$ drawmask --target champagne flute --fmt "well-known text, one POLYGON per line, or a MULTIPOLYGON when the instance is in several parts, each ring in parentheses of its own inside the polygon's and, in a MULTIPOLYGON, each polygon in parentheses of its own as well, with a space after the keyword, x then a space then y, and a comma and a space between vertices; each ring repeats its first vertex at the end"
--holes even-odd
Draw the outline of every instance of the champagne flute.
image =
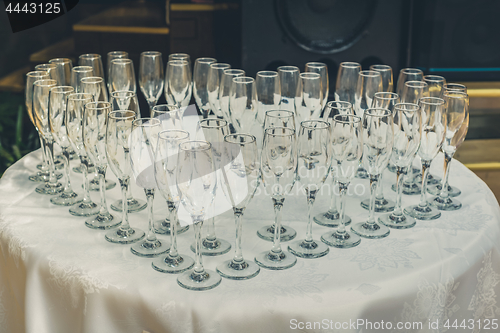
POLYGON ((245 76, 245 71, 238 69, 225 69, 222 74, 220 79, 219 92, 219 97, 218 95, 220 105, 220 109, 223 116, 226 121, 230 122, 233 127, 234 127, 231 113, 229 105, 230 97, 230 92, 233 80, 233 78, 245 76))
POLYGON ((205 290, 212 289, 221 283, 221 276, 214 271, 205 269, 202 263, 201 242, 201 228, 206 215, 206 211, 214 200, 215 196, 217 180, 212 152, 212 146, 209 142, 203 141, 188 141, 179 144, 179 155, 176 173, 176 182, 178 190, 181 196, 181 201, 185 209, 190 213, 195 230, 196 248, 196 258, 194 268, 183 273, 177 279, 179 285, 186 289, 197 290, 205 290))
POLYGON ((99 206, 90 199, 89 186, 88 170, 90 163, 89 158, 84 146, 82 125, 83 127, 83 117, 85 105, 92 102, 92 97, 90 94, 78 93, 69 94, 65 117, 65 125, 69 142, 70 141, 71 145, 80 158, 81 165, 80 168, 83 174, 83 187, 84 193, 82 202, 70 208, 69 212, 73 215, 78 216, 91 216, 99 213, 99 206))
POLYGON ((448 183, 449 170, 452 158, 458 147, 464 140, 467 132, 469 119, 469 98, 466 93, 457 91, 446 91, 442 97, 446 102, 446 121, 447 119, 445 138, 443 142, 442 149, 444 153, 444 174, 441 189, 438 195, 431 200, 431 204, 435 206, 440 210, 450 211, 459 209, 463 206, 459 201, 450 197, 448 193, 449 186, 448 183))
POLYGON ((105 193, 106 189, 105 177, 107 168, 106 147, 106 128, 109 114, 111 111, 111 104, 108 102, 90 102, 85 105, 82 128, 83 134, 83 143, 88 156, 95 167, 99 182, 98 182, 101 200, 98 214, 89 218, 84 222, 88 228, 106 230, 117 226, 122 222, 108 212, 105 193))
POLYGON ((139 80, 139 85, 142 92, 148 103, 150 112, 151 113, 153 108, 157 103, 163 91, 164 81, 164 71, 162 57, 162 53, 155 51, 146 51, 141 53, 140 57, 139 80))
POLYGON ((224 63, 211 63, 208 73, 208 80, 207 84, 208 96, 210 107, 213 113, 217 118, 224 119, 229 122, 231 120, 226 115, 222 113, 220 101, 220 96, 221 80, 225 70, 230 69, 231 65, 224 63))
POLYGON ((392 67, 387 65, 380 64, 370 65, 370 70, 379 72, 381 74, 382 82, 382 92, 393 92, 393 76, 392 67))
POLYGON ((265 113, 266 111, 279 109, 281 97, 280 85, 278 73, 274 71, 260 71, 256 73, 255 86, 255 104, 257 113, 256 118, 257 122, 262 125, 264 121, 265 113))
POLYGON ((277 68, 279 77, 280 87, 281 94, 280 109, 295 112, 295 98, 297 91, 297 86, 299 82, 299 77, 300 71, 298 67, 294 66, 281 66, 277 68))
POLYGON ((57 82, 56 80, 47 79, 45 80, 39 80, 34 82, 33 95, 33 117, 39 133, 43 136, 44 140, 46 154, 49 165, 49 180, 36 188, 36 192, 42 194, 54 195, 59 193, 64 190, 62 184, 58 182, 55 170, 53 144, 54 146, 54 139, 50 130, 49 119, 49 97, 50 89, 56 86, 57 82))
POLYGON ((282 211, 285 196, 290 193, 296 180, 297 168, 296 139, 295 132, 292 128, 276 127, 265 129, 264 142, 261 158, 261 168, 262 180, 267 190, 271 193, 275 214, 275 224, 276 224, 272 249, 259 254, 254 258, 258 265, 265 268, 278 270, 290 268, 295 265, 297 258, 287 251, 282 250, 280 243, 280 238, 282 211))
POLYGON ((170 54, 168 58, 168 61, 178 60, 187 61, 190 67, 191 65, 190 55, 185 53, 172 53, 174 54, 170 54))
POLYGON ((393 137, 394 133, 393 124, 393 116, 391 111, 387 109, 377 108, 371 108, 366 110, 362 119, 363 151, 364 158, 363 162, 370 177, 370 203, 369 216, 366 222, 357 223, 351 226, 351 230, 359 236, 367 238, 380 238, 388 236, 390 231, 387 227, 378 223, 375 219, 375 199, 377 184, 381 173, 387 165, 393 149, 393 137))
POLYGON ((136 84, 135 73, 133 64, 132 60, 124 58, 120 58, 118 59, 112 59, 110 67, 110 75, 109 79, 110 93, 111 94, 116 91, 131 91, 136 93, 136 84))
POLYGON ((393 124, 394 130, 394 143, 391 156, 391 159, 396 168, 396 190, 397 196, 396 205, 393 212, 380 216, 378 220, 381 223, 391 228, 404 229, 413 227, 416 222, 414 218, 407 216, 403 213, 401 201, 402 199, 403 175, 407 168, 411 166, 411 162, 414 158, 420 144, 421 130, 421 123, 420 106, 416 104, 404 103, 399 103, 394 106, 394 120, 393 124))
POLYGON ((311 72, 299 73, 299 82, 297 86, 297 90, 295 100, 295 108, 297 125, 306 120, 316 120, 320 118, 322 109, 323 93, 321 78, 320 74, 311 72))
MULTIPOLYGON (((337 203, 335 191, 335 186, 338 181, 334 176, 335 166, 334 160, 332 161, 331 180, 332 180, 331 187, 331 196, 330 206, 327 212, 321 213, 315 216, 314 220, 317 224, 329 227, 337 227, 340 223, 340 214, 337 208, 337 203)), ((328 102, 324 113, 323 120, 328 121, 330 125, 331 130, 333 130, 335 116, 340 115, 352 115, 354 114, 351 103, 340 101, 331 101, 328 102)), ((348 226, 351 222, 351 218, 344 214, 344 224, 348 226)))
POLYGON ((323 97, 321 104, 321 109, 322 111, 325 107, 328 99, 329 93, 329 84, 328 69, 326 64, 319 62, 310 62, 305 64, 305 72, 312 72, 320 74, 321 78, 322 95, 323 97))
POLYGON ((222 183, 222 187, 227 199, 229 200, 232 206, 235 219, 236 231, 235 251, 233 259, 225 261, 217 266, 217 272, 225 278, 238 280, 249 279, 256 276, 260 272, 260 268, 252 261, 247 261, 243 258, 242 249, 242 221, 244 212, 247 206, 252 199, 260 183, 260 169, 258 163, 258 151, 255 137, 250 135, 237 133, 235 134, 229 134, 224 137, 224 155, 223 160, 228 163, 221 168, 223 177, 222 183))
POLYGON ((443 88, 442 92, 444 93, 446 91, 456 91, 467 92, 467 90, 466 86, 461 84, 455 83, 448 83, 444 85, 443 88))
POLYGON ((45 71, 49 74, 50 78, 51 79, 56 80, 56 85, 57 83, 57 66, 54 64, 48 63, 44 63, 46 64, 39 64, 35 66, 35 71, 45 71))
POLYGON ((73 66, 72 64, 72 60, 68 58, 55 58, 50 60, 49 61, 50 64, 55 64, 56 66, 56 77, 57 85, 60 86, 67 86, 71 85, 71 70, 73 66))
POLYGON ((420 69, 410 68, 403 68, 405 69, 401 69, 398 78, 396 89, 396 94, 397 94, 402 98, 403 102, 405 102, 403 96, 404 89, 406 81, 422 81, 423 79, 423 73, 420 69))
POLYGON ((51 89, 49 97, 49 124, 52 135, 56 143, 61 147, 62 151, 65 175, 65 182, 63 186, 64 188, 60 196, 50 198, 50 202, 56 205, 71 206, 80 202, 81 202, 82 198, 72 190, 70 179, 70 169, 69 165, 70 157, 70 143, 67 134, 65 120, 68 96, 74 92, 74 88, 70 86, 56 86, 51 89))
POLYGON ((360 118, 351 114, 338 114, 333 117, 332 123, 332 153, 333 157, 332 166, 332 176, 338 182, 340 197, 340 215, 339 219, 340 223, 335 231, 331 231, 326 233, 321 236, 321 240, 328 245, 340 248, 348 248, 356 246, 361 242, 361 238, 354 233, 348 232, 345 227, 345 218, 346 196, 348 187, 358 167, 363 148, 361 122, 360 118))
POLYGON ((255 82, 254 78, 241 76, 242 77, 234 77, 230 92, 229 107, 233 126, 238 133, 242 133, 254 135, 256 138, 258 144, 262 136, 262 126, 256 121, 257 115, 255 82))
POLYGON ((192 85, 191 83, 192 77, 190 64, 184 60, 170 60, 167 64, 164 87, 166 100, 168 104, 176 105, 178 108, 188 106, 192 95, 192 85))
POLYGON ((354 62, 342 62, 339 67, 336 82, 335 100, 348 102, 354 105, 355 101, 355 95, 356 93, 359 74, 361 71, 361 64, 354 62))
POLYGON ((100 81, 101 89, 100 87, 100 92, 102 95, 102 100, 107 101, 109 100, 105 82, 104 81, 105 76, 104 75, 103 63, 102 62, 101 55, 97 54, 84 54, 79 56, 79 66, 89 66, 93 68, 93 76, 102 78, 102 81, 100 81))
POLYGON ((160 120, 153 118, 144 118, 140 119, 135 119, 132 123, 132 131, 130 135, 130 160, 132 172, 136 183, 139 187, 143 188, 147 199, 148 213, 148 221, 149 223, 148 232, 144 240, 136 243, 131 247, 131 252, 136 255, 142 257, 155 257, 168 251, 171 245, 166 242, 161 241, 157 238, 154 232, 154 222, 153 203, 156 185, 154 176, 155 150, 157 146, 158 135, 161 130, 160 120))
POLYGON ((208 80, 210 65, 215 63, 218 61, 213 58, 197 58, 195 61, 193 73, 193 94, 197 105, 202 115, 203 119, 207 119, 212 109, 210 105, 209 99, 208 84, 208 80))
POLYGON ((308 206, 308 219, 305 239, 295 241, 289 244, 288 249, 292 254, 302 258, 318 258, 326 255, 329 251, 329 247, 320 242, 314 241, 312 233, 313 219, 311 214, 317 193, 328 176, 331 164, 330 143, 330 123, 318 120, 302 121, 301 126, 297 140, 298 161, 297 174, 305 192, 308 206))
POLYGON ((111 95, 112 91, 110 81, 111 74, 110 76, 111 70, 111 61, 115 59, 128 59, 129 57, 128 53, 124 51, 112 51, 107 53, 107 84, 109 95, 111 95))
POLYGON ((136 118, 135 111, 122 110, 109 112, 106 130, 106 158, 111 169, 120 182, 122 198, 122 222, 119 228, 113 229, 105 234, 105 239, 111 243, 129 244, 140 240, 146 235, 143 231, 139 229, 131 227, 128 220, 128 207, 127 192, 130 182, 131 161, 130 160, 130 139, 132 128, 132 123, 136 118))
POLYGON ((171 238, 171 244, 170 249, 167 255, 156 259, 152 262, 152 266, 155 270, 166 273, 180 273, 189 269, 194 265, 194 260, 190 257, 186 255, 178 253, 177 244, 177 234, 185 231, 190 227, 187 225, 181 227, 178 220, 177 209, 180 202, 180 195, 176 186, 176 171, 179 153, 179 144, 189 141, 189 132, 178 129, 169 129, 159 133, 155 157, 155 166, 154 170, 157 187, 166 201, 169 213, 168 222, 168 232, 171 238))
POLYGON ((429 97, 436 97, 441 98, 443 94, 444 87, 447 83, 445 78, 441 76, 433 75, 427 75, 423 77, 423 81, 427 83, 429 93, 429 97))
POLYGON ((419 100, 419 104, 421 108, 422 126, 422 132, 420 146, 418 152, 422 162, 422 188, 419 204, 407 207, 404 210, 405 213, 417 219, 424 220, 438 219, 442 213, 430 205, 426 198, 427 177, 429 170, 430 164, 439 151, 443 143, 445 136, 447 122, 446 117, 445 106, 446 102, 442 99, 434 97, 424 97, 419 100))
POLYGON ((94 76, 92 67, 88 66, 76 66, 71 69, 71 76, 70 80, 71 82, 71 86, 75 89, 75 93, 82 93, 81 80, 82 78, 87 77, 94 76))

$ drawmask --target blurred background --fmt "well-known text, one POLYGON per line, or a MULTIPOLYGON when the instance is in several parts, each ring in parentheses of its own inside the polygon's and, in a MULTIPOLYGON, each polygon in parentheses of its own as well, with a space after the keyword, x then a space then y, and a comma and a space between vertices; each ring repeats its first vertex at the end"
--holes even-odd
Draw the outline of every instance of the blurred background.
MULTIPOLYGON (((373 64, 386 64, 392 66, 396 81, 400 68, 413 67, 422 69, 425 74, 442 75, 449 81, 467 85, 470 98, 470 125, 467 138, 455 156, 488 183, 500 199, 500 44, 497 39, 500 29, 497 18, 500 13, 500 1, 492 0, 230 0, 133 0, 124 2, 117 0, 80 0, 72 10, 52 21, 30 29, 13 33, 5 12, 0 14, 0 141, 0 175, 13 163, 27 153, 40 147, 35 130, 26 113, 24 103, 25 74, 36 65, 57 57, 69 57, 76 65, 79 54, 98 53, 105 57, 109 51, 127 51, 137 70, 141 51, 162 51, 164 60, 171 53, 188 53, 193 60, 199 57, 214 57, 220 62, 230 63, 233 68, 242 68, 250 76, 263 69, 275 70, 280 65, 294 65, 303 70, 306 62, 319 61, 328 64, 331 100, 333 95, 338 65, 344 61, 360 62, 364 70, 373 64)), ((139 92, 143 110, 148 110, 144 98, 139 92)))

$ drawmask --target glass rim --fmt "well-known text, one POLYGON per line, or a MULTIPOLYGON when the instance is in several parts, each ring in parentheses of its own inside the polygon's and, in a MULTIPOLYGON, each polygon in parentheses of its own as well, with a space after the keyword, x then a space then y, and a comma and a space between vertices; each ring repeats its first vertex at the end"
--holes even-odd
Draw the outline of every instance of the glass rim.
POLYGON ((111 103, 103 101, 100 101, 96 102, 90 102, 85 104, 85 108, 89 108, 94 110, 98 110, 110 108, 110 110, 112 106, 111 103), (101 105, 102 104, 104 105, 101 105))
POLYGON ((179 140, 188 139, 189 137, 189 132, 185 130, 177 129, 167 129, 169 130, 164 130, 158 133, 158 139, 165 140, 173 140, 171 139, 179 140), (177 138, 169 137, 165 137, 167 136, 165 135, 170 133, 174 133, 185 134, 185 136, 183 137, 177 138))
POLYGON ((470 96, 466 92, 458 90, 446 90, 448 91, 444 91, 443 96, 445 96, 449 98, 467 98, 470 96))
POLYGON ((276 136, 284 137, 291 136, 295 135, 295 129, 293 129, 286 127, 271 127, 266 129, 265 130, 265 134, 269 135, 276 136), (277 130, 280 129, 284 131, 284 132, 288 131, 290 132, 289 134, 283 133, 271 133, 271 131, 277 130))
POLYGON ((226 69, 230 69, 231 65, 227 63, 221 63, 215 62, 210 64, 210 68, 214 68, 226 70, 226 69))
POLYGON ((330 101, 326 104, 326 108, 327 107, 338 109, 343 109, 352 108, 352 103, 345 101, 337 101, 333 100, 335 101, 330 101), (342 105, 340 106, 333 106, 335 105, 342 105))
POLYGON ((140 126, 147 127, 151 127, 158 126, 162 123, 161 122, 160 120, 156 118, 146 117, 142 118, 141 116, 141 118, 137 118, 133 120, 132 125, 134 127, 139 127, 135 124, 140 123, 141 123, 140 126))
POLYGON ((37 70, 44 67, 48 67, 54 69, 58 68, 57 67, 56 64, 50 63, 42 63, 44 64, 39 64, 35 66, 35 70, 37 70))
POLYGON ((112 92, 111 95, 113 97, 117 96, 118 94, 125 93, 126 95, 127 96, 118 96, 121 97, 129 97, 128 94, 131 97, 136 96, 136 93, 132 91, 126 90, 117 90, 112 92))
POLYGON ((283 66, 279 66, 277 69, 278 73, 281 72, 300 72, 300 70, 297 66, 285 65, 283 66))
POLYGON ((50 79, 50 75, 46 72, 48 71, 31 71, 27 73, 26 76, 31 78, 32 77, 48 76, 50 79))
POLYGON ((289 110, 269 110, 265 112, 265 116, 276 118, 283 118, 287 117, 294 116, 294 112, 289 110), (277 112, 281 112, 289 114, 290 115, 284 116, 276 115, 273 113, 279 113, 277 112))
POLYGON ((128 52, 126 51, 111 51, 106 54, 109 56, 116 56, 114 55, 124 56, 128 57, 128 52))
POLYGON ((223 119, 211 118, 208 118, 200 120, 200 127, 205 128, 221 128, 225 126, 228 126, 228 122, 227 121, 223 119), (223 123, 219 125, 213 125, 209 124, 210 122, 211 121, 217 121, 223 123))
POLYGON ((412 103, 406 103, 402 102, 394 105, 394 110, 399 110, 406 111, 415 112, 420 110, 420 106, 418 104, 412 103), (406 107, 412 107, 409 109, 406 107), (404 106, 405 108, 403 108, 404 106), (414 109, 411 109, 412 108, 414 109))
POLYGON ((405 82, 405 86, 412 87, 417 87, 417 88, 429 86, 428 85, 426 82, 422 81, 413 80, 411 81, 407 81, 405 82))
POLYGON ((299 77, 303 79, 320 79, 321 77, 322 76, 318 73, 312 72, 303 72, 299 74, 299 77))
POLYGON ((87 93, 72 93, 68 95, 68 102, 71 98, 71 100, 80 101, 86 100, 88 99, 92 99, 93 97, 91 94, 87 93))
POLYGON ((467 91, 467 87, 464 85, 457 83, 448 83, 443 86, 443 89, 448 90, 463 91, 463 92, 467 91))
POLYGON ((49 63, 59 64, 72 63, 72 60, 69 58, 54 58, 49 60, 49 63))
POLYGON ((74 88, 71 86, 61 85, 63 86, 56 86, 51 88, 50 91, 50 92, 59 93, 74 92, 74 88))
POLYGON ((338 114, 333 117, 334 122, 346 124, 353 124, 360 123, 361 121, 361 117, 355 115, 347 114, 338 114), (340 118, 344 118, 344 117, 350 119, 348 120, 344 120, 340 118))
POLYGON ((53 79, 40 79, 42 80, 38 80, 34 81, 33 85, 36 86, 49 87, 53 87, 57 85, 57 81, 53 79))
POLYGON ((256 77, 268 78, 272 77, 276 77, 278 76, 278 72, 274 71, 265 70, 263 71, 259 71, 256 73, 256 77))
POLYGON ((131 59, 127 58, 116 58, 111 60, 111 64, 119 64, 117 65, 131 64, 133 63, 131 59))
POLYGON ((372 117, 376 117, 381 118, 389 116, 392 116, 392 112, 389 109, 385 108, 369 108, 365 110, 364 115, 372 117), (371 113, 376 110, 383 110, 383 114, 379 114, 371 113))
POLYGON ((388 65, 382 64, 374 64, 369 67, 370 70, 379 71, 392 71, 392 67, 388 65))
POLYGON ((359 76, 368 77, 381 77, 381 76, 380 72, 373 70, 363 70, 358 73, 359 76))
POLYGON ((339 67, 350 68, 362 68, 360 63, 355 62, 341 62, 339 66, 339 67))
POLYGON ((424 81, 441 82, 446 82, 446 80, 443 76, 435 75, 425 75, 423 78, 424 81))
POLYGON ((244 133, 232 133, 224 136, 224 141, 231 144, 240 144, 244 143, 246 144, 256 142, 256 137, 250 134, 244 133), (248 138, 251 140, 249 141, 241 142, 237 142, 236 139, 234 141, 229 138, 238 138, 236 137, 242 138, 240 137, 248 138))
POLYGON ((162 56, 162 53, 158 51, 145 51, 141 52, 140 56, 162 56))
POLYGON ((111 111, 108 115, 108 118, 113 119, 118 119, 127 120, 132 119, 136 117, 136 113, 134 111, 130 110, 113 110, 115 111, 111 111), (122 114, 122 113, 126 115, 120 116, 118 116, 118 114, 122 114))
POLYGON ((305 67, 310 67, 323 68, 327 68, 327 65, 325 63, 321 62, 309 62, 307 63, 306 63, 305 67))
POLYGON ((175 59, 177 60, 170 60, 167 62, 167 66, 188 66, 189 64, 189 62, 185 60, 179 59, 175 59))
POLYGON ((246 76, 238 76, 240 77, 235 77, 231 80, 235 83, 252 83, 256 80, 254 78, 246 76))
POLYGON ((327 129, 331 126, 330 125, 329 123, 322 120, 305 120, 300 122, 300 126, 305 128, 308 129, 327 129), (321 127, 308 125, 310 124, 320 124, 323 126, 321 127))
POLYGON ((216 63, 217 61, 217 59, 209 57, 200 57, 202 58, 198 58, 195 60, 195 64, 198 63, 209 64, 216 63))
POLYGON ((103 78, 98 76, 91 76, 89 77, 85 77, 80 80, 81 82, 85 82, 90 81, 90 83, 101 83, 103 82, 103 78))
POLYGON ((409 74, 422 74, 423 76, 423 71, 417 68, 404 68, 400 70, 400 73, 409 74))
POLYGON ((101 57, 101 55, 96 53, 86 53, 88 54, 83 54, 79 56, 79 59, 100 59, 101 57))
POLYGON ((182 108, 177 107, 177 105, 169 104, 158 104, 154 106, 152 110, 156 112, 161 112, 165 113, 172 112, 177 112, 182 108), (164 108, 165 107, 169 109, 167 110, 160 110, 160 108, 164 108), (174 110, 170 109, 171 107, 175 108, 174 110))
POLYGON ((245 71, 241 69, 226 68, 228 69, 224 69, 223 74, 228 75, 232 75, 230 76, 237 75, 241 75, 239 74, 245 75, 245 71), (234 72, 236 73, 231 73, 234 72))
POLYGON ((423 97, 419 99, 419 104, 421 103, 429 105, 443 105, 447 102, 444 99, 436 97, 423 97))
POLYGON ((93 71, 93 68, 90 66, 82 65, 84 66, 76 66, 72 68, 72 72, 82 72, 93 71))
POLYGON ((171 53, 173 54, 169 54, 169 58, 172 57, 185 57, 190 58, 190 55, 186 53, 171 53))
POLYGON ((399 98, 399 95, 395 93, 391 92, 377 92, 374 94, 374 98, 377 97, 383 100, 390 100, 399 98), (387 95, 389 96, 391 97, 387 97, 387 95))
POLYGON ((212 149, 212 145, 210 142, 201 140, 188 140, 190 141, 183 142, 179 144, 179 150, 188 151, 208 151, 212 149), (193 144, 199 144, 199 146, 197 147, 193 147, 193 144), (189 144, 189 147, 182 147, 184 146, 188 146, 189 144))

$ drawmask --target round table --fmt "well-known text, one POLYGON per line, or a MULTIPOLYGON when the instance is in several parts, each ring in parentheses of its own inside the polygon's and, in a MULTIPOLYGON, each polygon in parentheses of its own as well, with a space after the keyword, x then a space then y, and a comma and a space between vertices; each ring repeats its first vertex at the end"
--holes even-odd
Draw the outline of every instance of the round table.
MULTIPOLYGON (((28 175, 35 172, 40 159, 40 150, 27 155, 6 171, 0 181, 0 332, 74 332, 219 332, 290 332, 295 331, 320 332, 499 332, 500 306, 500 208, 493 194, 481 180, 457 161, 453 161, 449 184, 459 187, 463 193, 457 198, 464 204, 461 210, 442 213, 441 218, 431 221, 418 221, 414 229, 392 230, 388 237, 374 240, 363 239, 359 246, 349 249, 330 248, 330 254, 318 259, 299 259, 294 267, 282 271, 262 270, 255 278, 243 281, 224 280, 216 289, 200 292, 183 289, 176 283, 177 276, 156 272, 151 266, 152 259, 140 258, 130 253, 130 245, 119 245, 106 242, 103 231, 86 228, 83 218, 70 215, 67 207, 54 206, 49 201, 50 197, 35 193, 36 183, 28 181, 28 175)), ((257 253, 271 248, 271 243, 257 237, 256 230, 274 219, 271 200, 261 187, 245 213, 243 231, 243 255, 251 261, 257 253)), ((283 221, 297 230, 299 239, 305 237, 307 210, 305 195, 297 183, 285 201, 283 221)), ((346 212, 356 222, 366 219, 369 213, 360 207, 360 200, 368 197, 368 180, 355 179, 350 187, 346 212)), ((231 210, 216 217, 216 234, 234 244, 234 221, 231 210)), ((188 246, 195 240, 191 229, 178 237, 180 252, 194 256, 188 246)), ((313 210, 313 214, 327 210, 329 202, 329 189, 326 185, 313 210)), ((205 267, 212 269, 234 255, 232 251, 221 256, 203 258, 205 267)), ((147 219, 145 211, 129 215, 131 225, 147 230, 147 219)), ((165 216, 167 210, 163 198, 157 193, 154 206, 157 219, 165 216)), ((389 188, 396 176, 386 170, 384 180, 385 195, 394 199, 396 195, 389 188)), ((441 176, 442 156, 437 156, 430 171, 441 176)), ((108 204, 120 198, 119 186, 107 192, 108 204)), ((316 240, 329 229, 315 224, 312 231, 316 240)), ((81 175, 72 173, 73 187, 81 192, 81 175)), ((419 197, 404 195, 403 206, 418 203, 419 197)), ((144 192, 134 184, 132 188, 135 197, 144 198, 144 192)), ((92 198, 98 203, 98 192, 92 192, 92 198)), ((169 241, 169 236, 158 235, 160 239, 169 241)), ((116 180, 109 171, 109 179, 116 180)))

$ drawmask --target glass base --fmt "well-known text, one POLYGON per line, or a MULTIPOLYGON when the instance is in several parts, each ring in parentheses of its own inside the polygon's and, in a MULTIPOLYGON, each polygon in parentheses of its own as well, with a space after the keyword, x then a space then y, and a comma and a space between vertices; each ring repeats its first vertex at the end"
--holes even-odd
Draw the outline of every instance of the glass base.
POLYGON ((361 237, 372 239, 387 237, 391 231, 386 226, 376 223, 370 224, 366 222, 362 222, 352 225, 351 226, 351 231, 361 237))
POLYGON ((169 253, 167 256, 155 259, 152 263, 152 267, 156 270, 163 273, 167 273, 174 274, 183 272, 193 267, 194 265, 194 260, 190 257, 186 255, 179 254, 175 257, 171 257, 169 253))
POLYGON ((95 203, 91 201, 86 203, 82 201, 80 204, 74 206, 69 209, 70 214, 74 215, 75 216, 89 216, 98 214, 100 209, 100 206, 95 203))
POLYGON ((305 258, 317 258, 325 256, 329 252, 329 248, 324 244, 320 242, 316 242, 315 240, 308 242, 304 239, 302 240, 298 240, 293 242, 289 244, 288 249, 289 252, 298 257, 305 258))
MULTIPOLYGON (((215 256, 224 254, 228 252, 232 248, 229 242, 223 239, 217 238, 213 241, 209 241, 206 237, 202 239, 201 253, 202 255, 211 256, 215 256)), ((196 253, 196 242, 193 242, 190 247, 192 251, 196 253)))
MULTIPOLYGON (((386 198, 378 199, 376 197, 375 202, 375 212, 390 212, 394 210, 395 206, 395 202, 391 200, 385 199, 386 198)), ((364 200, 360 202, 361 207, 367 210, 369 210, 370 198, 364 200)))
POLYGON ((119 226, 122 222, 114 216, 112 215, 108 212, 105 213, 107 214, 99 214, 86 220, 85 223, 86 226, 93 229, 106 230, 119 226))
POLYGON ((216 269, 219 274, 223 277, 228 279, 239 280, 243 280, 252 278, 258 275, 260 271, 259 266, 255 263, 251 261, 246 261, 244 260, 240 262, 235 262, 232 260, 228 260, 219 265, 218 265, 216 269))
MULTIPOLYGON (((259 229, 256 234, 262 239, 268 241, 274 241, 274 233, 275 229, 274 225, 269 225, 259 229)), ((297 233, 294 229, 288 226, 281 226, 280 241, 285 242, 291 240, 295 238, 297 233)))
POLYGON ((283 251, 276 253, 272 251, 266 251, 262 252, 255 257, 255 262, 260 266, 268 269, 277 270, 281 270, 289 268, 295 265, 298 259, 288 251, 283 251))
POLYGON ((177 281, 180 286, 186 289, 200 291, 204 290, 208 290, 214 288, 220 284, 222 279, 220 275, 214 271, 210 270, 206 270, 201 274, 195 273, 194 270, 190 270, 185 272, 178 277, 177 281))
MULTIPOLYGON (((161 234, 170 235, 170 221, 167 219, 162 219, 164 220, 159 220, 154 222, 154 232, 158 234, 161 234)), ((187 226, 182 226, 178 223, 177 222, 176 230, 176 234, 181 234, 185 232, 189 229, 189 225, 187 226)))
POLYGON ((404 213, 416 219, 423 220, 431 220, 439 218, 441 216, 441 212, 435 208, 428 204, 427 205, 423 207, 419 205, 414 205, 407 207, 404 209, 404 213))
POLYGON ((445 198, 441 198, 440 196, 435 196, 437 197, 433 197, 430 201, 431 205, 435 206, 437 209, 447 211, 452 211, 460 209, 463 205, 457 200, 449 197, 445 198))
POLYGON ((60 193, 63 191, 63 187, 61 183, 57 182, 57 183, 52 185, 48 183, 45 183, 38 186, 35 190, 37 193, 42 194, 51 195, 55 195, 60 193))
MULTIPOLYGON (((440 191, 441 193, 442 185, 440 184, 436 185, 427 187, 427 192, 433 195, 439 195, 440 191)), ((448 196, 451 197, 455 197, 461 194, 461 190, 453 186, 448 185, 448 196)))
MULTIPOLYGON (((54 160, 54 165, 56 169, 56 170, 60 170, 60 169, 64 168, 63 157, 59 155, 60 156, 56 156, 54 160)), ((38 164, 36 167, 38 168, 36 169, 42 170, 43 166, 42 164, 38 164)))
POLYGON ((170 243, 166 241, 162 241, 158 240, 152 241, 144 240, 133 245, 130 250, 134 254, 141 257, 147 257, 149 258, 158 256, 167 252, 170 248, 170 243))
MULTIPOLYGON (((139 199, 131 198, 133 199, 128 199, 128 211, 129 213, 138 212, 143 210, 147 207, 147 203, 144 201, 139 199)), ((110 207, 114 210, 118 212, 122 212, 122 200, 120 199, 112 204, 110 207)))
MULTIPOLYGON (((49 178, 49 173, 37 172, 37 174, 33 175, 31 175, 28 177, 30 181, 37 182, 47 182, 49 178)), ((56 173, 56 176, 58 180, 62 178, 63 174, 61 173, 56 173)))
POLYGON ((59 196, 51 198, 50 201, 53 204, 63 206, 71 206, 81 202, 83 200, 81 196, 80 196, 76 193, 72 191, 73 192, 66 193, 68 192, 61 192, 63 193, 59 196))
POLYGON ((416 221, 413 217, 407 216, 406 217, 403 213, 401 216, 396 216, 392 213, 391 213, 380 216, 378 219, 378 222, 388 227, 398 229, 406 229, 415 226, 416 222, 416 221))
MULTIPOLYGON (((427 181, 427 185, 432 186, 436 185, 441 184, 441 178, 433 175, 429 173, 428 176, 427 181)), ((421 184, 421 182, 422 178, 420 174, 418 178, 418 179, 421 184)))
MULTIPOLYGON (((403 184, 402 193, 406 195, 416 195, 421 193, 421 186, 420 184, 415 182, 411 183, 403 182, 403 184)), ((391 185, 391 189, 395 192, 396 192, 396 184, 391 185)))
POLYGON ((354 247, 360 244, 361 238, 357 235, 353 233, 350 233, 346 231, 343 233, 339 233, 336 229, 334 232, 330 231, 326 233, 321 236, 321 240, 326 244, 338 248, 349 248, 354 247))
MULTIPOLYGON (((340 221, 340 215, 338 211, 334 212, 330 211, 326 211, 328 212, 322 213, 317 215, 313 217, 314 222, 320 225, 328 227, 338 227, 340 221)), ((345 215, 344 215, 344 224, 348 226, 351 222, 351 218, 349 216, 345 215)))
MULTIPOLYGON (((93 178, 89 183, 89 190, 94 191, 99 191, 100 189, 99 182, 98 178, 93 178)), ((115 187, 116 186, 116 182, 105 179, 105 189, 108 190, 109 190, 115 187)))
POLYGON ((369 177, 369 175, 366 169, 362 167, 359 167, 356 172, 355 175, 356 178, 363 179, 368 179, 369 177))
POLYGON ((120 228, 114 229, 105 234, 105 239, 111 243, 128 244, 136 242, 144 238, 145 234, 142 230, 134 228, 130 228, 125 230, 120 228))

